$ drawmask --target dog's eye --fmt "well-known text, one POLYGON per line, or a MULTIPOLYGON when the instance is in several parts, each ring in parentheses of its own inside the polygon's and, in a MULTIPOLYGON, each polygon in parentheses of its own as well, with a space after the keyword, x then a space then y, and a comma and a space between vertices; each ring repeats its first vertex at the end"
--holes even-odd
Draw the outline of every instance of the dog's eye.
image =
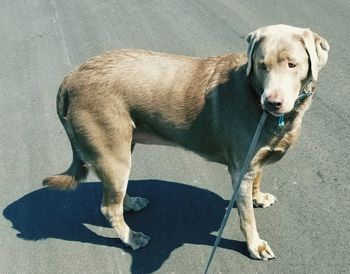
POLYGON ((259 66, 261 69, 267 71, 267 67, 265 63, 260 63, 259 66))
POLYGON ((295 68, 296 66, 296 64, 291 62, 288 62, 288 67, 291 68, 295 68))

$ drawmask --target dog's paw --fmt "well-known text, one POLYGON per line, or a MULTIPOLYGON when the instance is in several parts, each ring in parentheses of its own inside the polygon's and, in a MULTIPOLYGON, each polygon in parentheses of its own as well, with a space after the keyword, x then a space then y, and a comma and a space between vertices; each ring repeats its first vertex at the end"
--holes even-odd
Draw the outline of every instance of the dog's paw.
POLYGON ((265 208, 269 207, 277 201, 277 198, 273 195, 269 193, 262 193, 260 192, 259 194, 253 197, 253 203, 255 207, 260 207, 265 208))
POLYGON ((254 259, 266 261, 270 259, 274 259, 276 257, 275 256, 272 250, 266 241, 259 239, 257 242, 250 246, 248 246, 248 250, 250 254, 250 256, 254 259))
POLYGON ((124 242, 124 244, 130 247, 134 250, 136 250, 147 245, 151 238, 148 236, 140 232, 130 231, 129 238, 127 242, 124 242))
POLYGON ((145 198, 137 197, 129 197, 126 199, 125 200, 123 205, 124 211, 139 211, 144 208, 149 204, 149 200, 145 198))

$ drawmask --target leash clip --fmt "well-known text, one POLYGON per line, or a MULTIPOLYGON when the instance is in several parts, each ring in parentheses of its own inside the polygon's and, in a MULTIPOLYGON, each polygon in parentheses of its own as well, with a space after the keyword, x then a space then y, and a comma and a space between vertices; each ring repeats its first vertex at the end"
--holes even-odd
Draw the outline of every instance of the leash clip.
POLYGON ((283 128, 285 125, 284 119, 284 115, 280 115, 282 116, 279 116, 278 122, 278 126, 279 128, 283 128))

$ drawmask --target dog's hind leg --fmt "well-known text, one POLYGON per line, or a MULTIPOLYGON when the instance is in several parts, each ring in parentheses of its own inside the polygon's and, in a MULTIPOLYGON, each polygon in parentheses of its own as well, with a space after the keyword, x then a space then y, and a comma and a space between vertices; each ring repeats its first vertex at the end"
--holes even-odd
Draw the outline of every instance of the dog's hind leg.
POLYGON ((78 113, 76 112, 72 118, 76 133, 78 137, 77 140, 79 147, 87 161, 93 169, 102 182, 103 188, 103 198, 101 208, 102 213, 110 223, 123 243, 135 250, 147 244, 150 238, 142 233, 131 230, 125 222, 123 214, 123 204, 126 192, 131 166, 131 151, 132 127, 129 121, 128 113, 118 109, 113 116, 109 113, 98 112, 98 115, 85 112, 78 113))
POLYGON ((254 180, 252 192, 253 196, 253 202, 255 207, 261 207, 266 208, 270 206, 276 202, 277 200, 275 196, 269 193, 264 193, 260 192, 260 186, 262 174, 262 168, 257 174, 254 180))
POLYGON ((103 182, 103 199, 101 207, 101 211, 116 231, 122 242, 135 250, 147 244, 150 238, 142 233, 132 231, 124 221, 123 212, 123 204, 125 199, 127 186, 131 165, 131 155, 129 149, 123 149, 129 147, 122 145, 117 154, 103 155, 96 162, 94 167, 97 174, 103 182))
POLYGON ((125 198, 128 180, 131 164, 130 153, 129 151, 129 156, 125 155, 121 158, 120 153, 118 157, 110 157, 102 156, 102 158, 98 160, 98 164, 95 168, 96 172, 103 182, 103 199, 101 207, 101 211, 116 231, 122 242, 135 250, 147 244, 150 238, 142 233, 132 231, 124 221, 123 212, 123 202, 125 198))
MULTIPOLYGON (((145 207, 149 204, 149 200, 145 198, 137 197, 130 197, 127 193, 124 198, 124 204, 123 202, 124 211, 139 211, 145 207)), ((136 144, 132 142, 131 147, 131 153, 133 153, 134 148, 136 144)))

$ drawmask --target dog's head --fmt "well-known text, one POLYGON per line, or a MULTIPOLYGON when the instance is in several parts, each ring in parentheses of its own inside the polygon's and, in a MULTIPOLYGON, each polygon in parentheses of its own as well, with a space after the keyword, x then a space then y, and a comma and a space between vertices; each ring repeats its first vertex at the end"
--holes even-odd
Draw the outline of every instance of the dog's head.
POLYGON ((319 71, 323 68, 327 61, 328 57, 329 46, 326 40, 310 30, 283 25, 273 25, 258 29, 248 35, 247 40, 249 44, 248 49, 248 56, 247 73, 258 93, 261 93, 261 103, 263 108, 275 116, 279 116, 289 112, 293 109, 301 88, 310 80, 317 81, 319 71))

